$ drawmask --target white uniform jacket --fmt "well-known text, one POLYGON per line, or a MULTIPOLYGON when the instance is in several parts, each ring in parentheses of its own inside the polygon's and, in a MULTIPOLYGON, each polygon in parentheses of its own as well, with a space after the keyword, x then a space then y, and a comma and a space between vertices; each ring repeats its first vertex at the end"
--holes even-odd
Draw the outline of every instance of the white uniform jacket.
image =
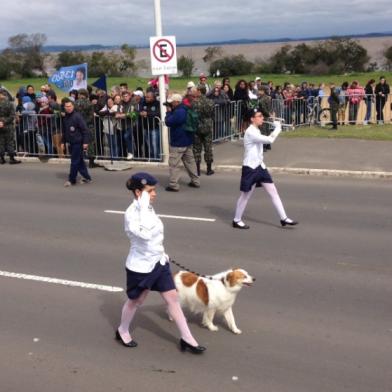
POLYGON ((261 134, 259 129, 255 125, 250 125, 245 132, 243 141, 244 145, 244 153, 243 166, 247 166, 253 169, 261 165, 262 169, 266 169, 263 159, 263 144, 272 144, 280 133, 282 129, 280 122, 274 122, 275 127, 273 132, 268 136, 261 134))
POLYGON ((158 261, 163 265, 168 261, 168 257, 165 253, 163 244, 164 236, 164 230, 162 222, 151 206, 147 207, 141 207, 137 199, 128 208, 125 213, 124 228, 127 235, 130 240, 130 250, 126 262, 126 268, 132 271, 143 273, 151 272, 154 268, 158 261))

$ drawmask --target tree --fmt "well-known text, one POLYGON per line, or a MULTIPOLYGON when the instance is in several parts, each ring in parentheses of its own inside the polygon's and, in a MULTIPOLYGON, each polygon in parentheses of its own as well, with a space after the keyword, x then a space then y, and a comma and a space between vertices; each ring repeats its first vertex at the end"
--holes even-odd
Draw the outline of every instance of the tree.
POLYGON ((183 55, 179 57, 178 62, 178 70, 182 73, 184 77, 189 78, 192 74, 192 73, 194 66, 194 60, 190 57, 188 57, 183 55))
POLYGON ((69 66, 86 62, 86 57, 82 52, 78 51, 64 51, 60 53, 59 52, 57 59, 55 67, 58 68, 69 66))
POLYGON ((132 74, 137 70, 137 66, 135 62, 136 52, 136 48, 128 46, 127 44, 123 44, 121 47, 121 51, 120 60, 118 67, 121 74, 132 74))
POLYGON ((245 75, 251 73, 253 69, 254 65, 253 63, 245 59, 244 55, 236 55, 232 56, 228 56, 221 59, 216 60, 210 64, 209 70, 211 75, 216 74, 217 70, 219 70, 222 77, 231 76, 241 75, 245 75))
POLYGON ((9 48, 7 48, 7 53, 8 57, 11 61, 15 73, 16 73, 23 77, 29 77, 33 76, 37 73, 46 76, 45 68, 44 65, 45 55, 42 50, 42 48, 47 39, 46 34, 37 33, 32 34, 18 34, 9 38, 8 41, 9 48))
POLYGON ((217 47, 215 46, 213 47, 207 47, 205 50, 205 54, 202 59, 206 63, 212 62, 214 60, 220 57, 222 57, 223 51, 221 47, 217 47))
POLYGON ((388 71, 391 71, 392 69, 392 46, 391 46, 384 51, 384 56, 386 59, 386 64, 385 64, 388 71))
POLYGON ((98 77, 101 75, 114 76, 118 76, 117 61, 117 56, 112 52, 107 55, 106 53, 102 52, 93 52, 88 60, 89 66, 89 75, 93 77, 98 77))
POLYGON ((0 57, 0 80, 7 80, 11 75, 11 65, 7 57, 3 54, 1 54, 0 57))

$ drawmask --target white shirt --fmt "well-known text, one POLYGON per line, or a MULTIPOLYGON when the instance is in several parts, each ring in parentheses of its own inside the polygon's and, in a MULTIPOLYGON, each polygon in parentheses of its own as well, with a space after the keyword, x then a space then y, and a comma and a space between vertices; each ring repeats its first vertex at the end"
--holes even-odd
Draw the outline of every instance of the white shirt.
POLYGON ((263 160, 263 144, 269 144, 273 143, 281 131, 281 125, 278 121, 274 121, 275 130, 268 136, 261 134, 259 128, 253 125, 250 125, 245 132, 244 139, 244 153, 243 166, 247 166, 253 169, 261 165, 264 170, 266 167, 263 160))
POLYGON ((163 243, 164 235, 164 231, 162 222, 151 206, 147 207, 141 207, 137 199, 128 208, 125 213, 124 226, 125 232, 130 240, 130 248, 128 256, 126 260, 126 268, 133 271, 143 273, 151 272, 158 261, 163 265, 168 261, 168 257, 165 253, 163 243))

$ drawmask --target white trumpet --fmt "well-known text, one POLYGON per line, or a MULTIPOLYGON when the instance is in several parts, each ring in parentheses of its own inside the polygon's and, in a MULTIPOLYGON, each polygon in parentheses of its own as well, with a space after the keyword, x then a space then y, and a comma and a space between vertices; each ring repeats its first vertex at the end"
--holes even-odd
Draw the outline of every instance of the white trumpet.
POLYGON ((274 125, 275 120, 276 121, 280 122, 282 129, 285 128, 290 129, 294 129, 294 128, 293 124, 286 124, 284 118, 274 117, 268 117, 264 122, 264 124, 274 125))

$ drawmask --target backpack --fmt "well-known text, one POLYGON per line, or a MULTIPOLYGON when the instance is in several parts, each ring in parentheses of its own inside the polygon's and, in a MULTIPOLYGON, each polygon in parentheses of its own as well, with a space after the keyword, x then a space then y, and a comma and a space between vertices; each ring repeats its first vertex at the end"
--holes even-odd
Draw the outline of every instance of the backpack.
POLYGON ((188 132, 193 132, 193 133, 197 131, 199 122, 199 117, 197 112, 191 108, 187 107, 186 121, 185 123, 184 130, 188 132))

